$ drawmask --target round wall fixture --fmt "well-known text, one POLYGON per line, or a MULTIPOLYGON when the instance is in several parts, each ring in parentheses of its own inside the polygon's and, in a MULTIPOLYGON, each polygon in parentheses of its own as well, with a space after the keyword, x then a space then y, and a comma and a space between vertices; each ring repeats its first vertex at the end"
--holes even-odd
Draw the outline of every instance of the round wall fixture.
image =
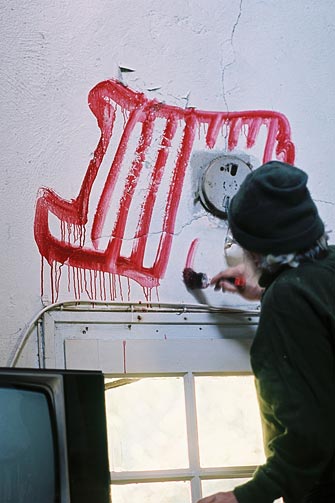
POLYGON ((251 170, 251 166, 238 157, 231 155, 223 155, 212 160, 204 172, 200 181, 199 193, 200 201, 207 210, 216 216, 225 219, 227 218, 228 209, 231 198, 235 195, 244 179, 251 170))

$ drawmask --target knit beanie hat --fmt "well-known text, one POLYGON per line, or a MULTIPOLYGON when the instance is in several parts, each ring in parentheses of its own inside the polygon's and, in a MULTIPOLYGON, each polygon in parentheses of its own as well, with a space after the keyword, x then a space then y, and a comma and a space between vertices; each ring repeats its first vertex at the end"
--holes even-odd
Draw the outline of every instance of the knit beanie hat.
POLYGON ((324 232, 324 225, 320 218, 316 207, 306 186, 308 177, 305 172, 284 162, 272 161, 263 165, 247 175, 236 194, 231 201, 228 212, 228 220, 233 237, 244 249, 258 253, 265 254, 271 253, 276 255, 305 250, 312 246, 315 242, 324 232))

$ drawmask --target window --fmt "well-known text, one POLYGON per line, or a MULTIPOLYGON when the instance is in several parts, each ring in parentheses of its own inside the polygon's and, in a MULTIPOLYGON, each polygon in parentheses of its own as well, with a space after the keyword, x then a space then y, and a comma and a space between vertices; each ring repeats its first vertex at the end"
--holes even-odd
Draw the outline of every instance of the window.
POLYGON ((161 503, 180 502, 190 503, 210 493, 230 489, 247 480, 253 473, 255 466, 263 462, 264 458, 262 447, 260 422, 252 375, 199 375, 188 373, 183 375, 170 375, 155 377, 118 378, 106 379, 106 403, 108 422, 109 451, 112 487, 112 503, 126 503, 132 498, 145 503, 154 503, 158 498, 161 503))
POLYGON ((256 466, 263 461, 260 423, 249 359, 249 349, 258 320, 259 312, 218 309, 200 305, 194 306, 171 304, 95 304, 94 305, 66 306, 44 315, 41 345, 41 354, 46 368, 101 369, 106 375, 106 401, 112 493, 112 503, 123 503, 135 500, 144 503, 193 503, 203 496, 219 491, 229 490, 251 477, 256 466))

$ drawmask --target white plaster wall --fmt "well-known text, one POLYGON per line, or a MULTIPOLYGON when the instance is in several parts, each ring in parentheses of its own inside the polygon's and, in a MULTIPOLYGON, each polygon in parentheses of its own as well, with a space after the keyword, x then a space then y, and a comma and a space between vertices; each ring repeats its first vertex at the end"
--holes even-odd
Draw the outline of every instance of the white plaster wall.
MULTIPOLYGON (((1 138, 1 281, 0 285, 1 307, 0 364, 7 364, 27 323, 41 309, 40 286, 41 259, 33 235, 35 205, 39 186, 51 187, 64 198, 70 199, 76 196, 99 137, 96 121, 87 104, 88 92, 99 82, 109 78, 123 79, 124 83, 161 101, 181 107, 192 106, 201 109, 230 111, 267 109, 285 114, 290 123, 296 150, 296 164, 309 173, 312 194, 329 229, 335 227, 334 196, 333 141, 335 132, 334 59, 331 54, 335 43, 335 4, 330 0, 187 0, 160 2, 156 0, 57 0, 31 0, 27 2, 9 0, 0 6, 1 60, 0 70, 1 138), (121 74, 119 66, 131 68, 134 72, 121 74)), ((196 302, 186 290, 180 278, 191 239, 201 236, 198 267, 212 274, 223 265, 222 249, 225 227, 204 213, 191 212, 192 193, 191 178, 186 178, 174 243, 166 272, 159 288, 159 300, 163 302, 196 302)), ((237 300, 228 296, 219 298, 210 293, 207 302, 236 304, 237 300)), ((130 301, 144 300, 142 289, 132 283, 130 301)), ((28 363, 35 364, 35 348, 27 347, 28 363)), ((59 299, 72 297, 64 286, 59 299)))

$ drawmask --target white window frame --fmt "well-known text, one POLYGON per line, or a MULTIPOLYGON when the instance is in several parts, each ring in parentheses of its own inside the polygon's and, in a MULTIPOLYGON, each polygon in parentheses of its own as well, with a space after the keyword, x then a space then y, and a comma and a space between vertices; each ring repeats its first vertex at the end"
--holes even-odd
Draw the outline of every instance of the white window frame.
POLYGON ((230 309, 220 309, 199 305, 101 303, 87 304, 76 304, 45 312, 43 316, 40 340, 40 353, 43 366, 47 368, 101 369, 107 377, 128 378, 141 378, 155 376, 180 376, 184 381, 188 445, 190 466, 186 469, 116 472, 111 472, 111 484, 118 484, 160 481, 190 481, 192 502, 202 497, 201 479, 250 478, 256 467, 252 466, 201 468, 198 444, 198 432, 196 414, 194 377, 200 375, 250 375, 249 350, 258 323, 259 311, 245 311, 230 309))

